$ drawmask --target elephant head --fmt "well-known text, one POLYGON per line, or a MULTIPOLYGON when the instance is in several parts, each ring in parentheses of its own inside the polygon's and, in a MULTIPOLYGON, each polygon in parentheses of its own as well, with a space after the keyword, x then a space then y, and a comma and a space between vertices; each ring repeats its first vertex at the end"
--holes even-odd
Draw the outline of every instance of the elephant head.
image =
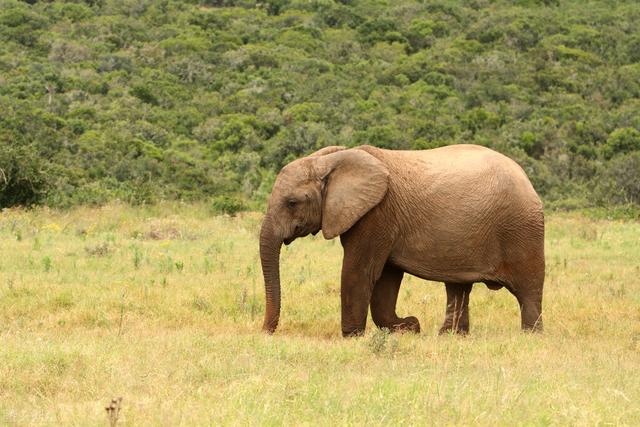
POLYGON ((260 254, 265 284, 266 305, 263 329, 270 333, 274 332, 278 324, 280 312, 280 288, 279 257, 282 243, 289 244, 297 238, 316 233, 321 230, 326 239, 331 239, 345 232, 381 201, 387 192, 389 176, 387 169, 380 161, 366 151, 341 147, 327 147, 311 155, 294 161, 285 166, 278 175, 274 184, 260 233, 260 254))

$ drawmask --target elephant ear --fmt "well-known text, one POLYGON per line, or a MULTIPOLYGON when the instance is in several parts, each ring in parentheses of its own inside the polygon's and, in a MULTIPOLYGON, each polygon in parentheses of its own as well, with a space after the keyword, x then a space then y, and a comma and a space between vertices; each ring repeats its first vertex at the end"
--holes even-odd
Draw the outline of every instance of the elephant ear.
POLYGON ((331 239, 347 231, 362 217, 382 200, 388 190, 389 172, 383 163, 367 152, 357 149, 350 149, 335 152, 318 158, 316 168, 319 177, 324 182, 322 209, 322 231, 325 239, 331 239))
POLYGON ((313 157, 322 156, 329 154, 331 154, 335 152, 344 150, 347 148, 343 146, 329 146, 320 149, 310 154, 309 157, 313 157))

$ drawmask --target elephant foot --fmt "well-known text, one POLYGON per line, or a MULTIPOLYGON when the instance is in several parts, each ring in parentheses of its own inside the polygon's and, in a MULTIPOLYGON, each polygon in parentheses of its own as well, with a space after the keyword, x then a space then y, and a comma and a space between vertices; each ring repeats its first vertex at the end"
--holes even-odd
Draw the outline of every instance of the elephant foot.
POLYGON ((413 316, 403 318, 399 319, 398 318, 399 322, 394 324, 389 330, 395 331, 402 332, 407 332, 420 333, 420 324, 417 318, 413 316))
POLYGON ((417 318, 413 316, 402 318, 398 318, 394 321, 384 323, 382 322, 377 322, 376 325, 379 328, 385 328, 392 332, 405 332, 420 333, 420 326, 419 322, 417 318))
POLYGON ((521 329, 525 332, 532 333, 542 333, 544 329, 543 326, 542 319, 539 319, 539 320, 535 322, 532 324, 523 324, 521 329))
POLYGON ((342 334, 344 338, 356 337, 360 337, 364 335, 365 330, 363 329, 354 329, 346 330, 342 329, 342 334))
POLYGON ((439 333, 439 335, 455 334, 459 335, 464 336, 468 335, 469 331, 469 326, 462 326, 462 325, 456 328, 451 327, 453 326, 448 325, 444 325, 440 328, 439 333))

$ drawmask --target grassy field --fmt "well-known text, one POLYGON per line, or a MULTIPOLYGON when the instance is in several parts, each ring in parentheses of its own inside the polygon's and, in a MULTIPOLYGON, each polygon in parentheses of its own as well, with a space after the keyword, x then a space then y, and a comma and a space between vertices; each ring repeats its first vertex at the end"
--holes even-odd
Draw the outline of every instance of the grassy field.
POLYGON ((0 425, 109 425, 105 407, 113 398, 122 397, 118 425, 298 425, 302 424, 407 425, 640 425, 640 223, 590 220, 575 214, 552 214, 547 219, 547 274, 544 304, 545 332, 540 335, 521 334, 518 305, 508 291, 491 291, 477 284, 471 296, 471 336, 436 336, 446 308, 444 285, 406 277, 398 303, 399 315, 417 315, 424 331, 419 335, 388 335, 375 329, 370 320, 365 338, 340 338, 339 294, 340 244, 317 237, 299 240, 282 251, 283 309, 280 328, 273 337, 260 333, 264 303, 257 239, 261 215, 244 214, 237 218, 212 216, 204 205, 168 204, 138 208, 115 205, 62 212, 45 210, 4 210, 0 216, 0 425))

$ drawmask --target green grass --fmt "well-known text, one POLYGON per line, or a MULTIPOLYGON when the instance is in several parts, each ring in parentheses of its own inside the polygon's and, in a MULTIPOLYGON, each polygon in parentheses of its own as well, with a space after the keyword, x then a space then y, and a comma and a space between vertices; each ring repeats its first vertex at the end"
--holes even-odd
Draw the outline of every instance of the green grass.
POLYGON ((123 397, 119 425, 311 424, 534 425, 640 425, 640 223, 587 219, 577 214, 551 214, 547 221, 547 276, 544 302, 545 334, 521 334, 517 301, 506 291, 491 291, 477 284, 470 300, 472 329, 470 337, 436 336, 446 308, 444 286, 406 277, 398 303, 399 315, 417 315, 424 331, 419 335, 387 335, 369 325, 366 336, 357 340, 340 338, 339 291, 341 244, 318 237, 299 240, 282 251, 283 307, 280 327, 273 337, 260 333, 264 303, 257 239, 261 215, 243 214, 236 218, 212 216, 204 205, 164 204, 138 208, 117 205, 60 212, 45 209, 2 211, 0 223, 0 424, 108 425, 105 408, 113 398, 123 397))

